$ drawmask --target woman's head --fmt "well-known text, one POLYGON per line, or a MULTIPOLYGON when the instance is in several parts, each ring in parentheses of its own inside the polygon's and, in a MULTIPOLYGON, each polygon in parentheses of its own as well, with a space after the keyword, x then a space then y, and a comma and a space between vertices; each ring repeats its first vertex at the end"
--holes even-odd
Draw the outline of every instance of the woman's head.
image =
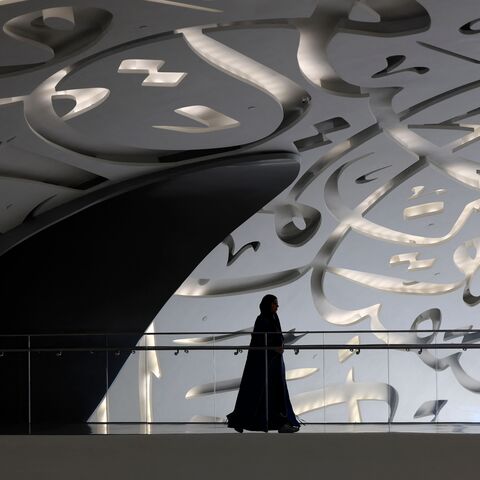
POLYGON ((276 313, 276 312, 278 308, 278 302, 277 297, 273 296, 275 295, 268 294, 262 298, 260 305, 260 309, 261 313, 267 314, 276 313))

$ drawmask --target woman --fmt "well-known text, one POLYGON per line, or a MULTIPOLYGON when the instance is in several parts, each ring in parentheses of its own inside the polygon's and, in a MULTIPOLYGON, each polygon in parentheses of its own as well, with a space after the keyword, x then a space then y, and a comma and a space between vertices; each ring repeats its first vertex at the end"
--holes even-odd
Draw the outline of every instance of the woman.
POLYGON ((299 430, 299 424, 295 416, 290 400, 286 383, 285 370, 283 359, 283 335, 277 314, 278 302, 276 296, 268 294, 260 302, 260 314, 256 320, 250 345, 252 347, 274 347, 267 350, 263 349, 250 349, 247 358, 234 411, 227 416, 229 428, 234 428, 237 432, 242 433, 243 429, 259 431, 277 430, 281 433, 293 433, 299 430))

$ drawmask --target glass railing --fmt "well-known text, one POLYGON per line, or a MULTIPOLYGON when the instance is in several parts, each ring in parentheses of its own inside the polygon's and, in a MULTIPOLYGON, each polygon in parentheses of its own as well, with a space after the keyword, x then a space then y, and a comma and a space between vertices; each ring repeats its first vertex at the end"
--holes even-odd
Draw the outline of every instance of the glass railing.
POLYGON ((285 384, 295 416, 304 424, 355 423, 480 423, 480 353, 480 330, 455 330, 359 331, 283 331, 283 343, 278 333, 242 331, 234 332, 159 332, 110 334, 20 335, 0 336, 0 373, 3 383, 0 405, 0 424, 78 424, 107 425, 117 423, 131 423, 147 425, 178 423, 224 425, 228 414, 240 411, 243 422, 251 420, 260 430, 273 429, 286 416, 285 384), (242 398, 235 409, 240 387, 242 398))

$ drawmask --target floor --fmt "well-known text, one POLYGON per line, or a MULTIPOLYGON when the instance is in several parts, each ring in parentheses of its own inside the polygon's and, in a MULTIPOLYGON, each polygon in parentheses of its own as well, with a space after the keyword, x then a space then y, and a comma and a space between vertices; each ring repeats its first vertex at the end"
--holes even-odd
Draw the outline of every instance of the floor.
MULTIPOLYGON (((24 435, 28 434, 35 435, 101 435, 108 434, 112 435, 165 434, 231 434, 240 435, 233 430, 228 428, 223 424, 192 423, 188 424, 152 424, 148 425, 135 423, 112 423, 104 424, 63 425, 59 426, 45 425, 30 425, 0 426, 0 435, 24 435)), ((403 424, 398 423, 394 424, 304 424, 298 434, 340 433, 418 433, 424 434, 439 433, 450 434, 454 433, 467 434, 480 434, 480 424, 425 423, 415 423, 403 424)), ((264 432, 244 432, 244 435, 261 434, 264 432)), ((269 434, 278 434, 273 431, 269 434)))

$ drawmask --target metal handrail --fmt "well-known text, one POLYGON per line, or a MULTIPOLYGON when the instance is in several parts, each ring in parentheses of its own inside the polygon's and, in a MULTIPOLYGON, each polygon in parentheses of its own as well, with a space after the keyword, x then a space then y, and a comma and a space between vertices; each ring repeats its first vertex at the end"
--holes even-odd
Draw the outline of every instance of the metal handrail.
POLYGON ((245 344, 221 345, 215 342, 215 336, 246 336, 274 334, 297 335, 303 337, 309 334, 322 334, 324 343, 296 344, 292 341, 285 344, 283 350, 292 350, 297 354, 301 350, 349 350, 358 354, 362 350, 415 350, 421 353, 425 349, 460 349, 464 350, 480 348, 480 343, 475 343, 480 337, 480 330, 466 329, 439 329, 437 330, 397 330, 305 331, 292 330, 281 332, 259 332, 243 331, 213 332, 171 332, 123 333, 118 332, 106 333, 95 332, 91 333, 70 333, 0 334, 0 357, 6 353, 39 352, 113 352, 164 351, 187 352, 195 350, 211 351, 216 350, 234 350, 238 353, 244 350, 276 350, 279 346, 253 346, 245 344), (115 345, 114 337, 125 336, 143 337, 152 336, 184 336, 173 340, 185 340, 185 336, 201 335, 212 337, 204 340, 211 345, 187 344, 163 345, 115 345), (406 343, 388 342, 388 335, 393 333, 425 334, 453 333, 457 336, 464 336, 463 341, 452 343, 422 342, 420 337, 418 343, 406 343), (363 334, 387 334, 387 342, 358 344, 344 343, 325 343, 325 339, 330 335, 341 334, 363 334), (32 339, 56 339, 60 337, 94 339, 105 337, 105 346, 94 345, 70 346, 65 344, 50 346, 32 345, 32 339), (1 340, 5 338, 15 338, 28 340, 27 346, 1 346, 1 340))
MULTIPOLYGON (((183 351, 187 353, 191 350, 211 351, 224 350, 226 351, 231 350, 235 351, 252 350, 278 350, 278 346, 223 345, 195 345, 173 346, 107 346, 103 347, 93 346, 71 347, 58 345, 54 347, 0 348, 0 357, 7 353, 46 352, 87 352, 91 353, 100 352, 127 352, 134 353, 137 351, 183 351)), ((429 343, 407 344, 394 343, 392 344, 322 344, 300 345, 285 345, 281 348, 285 350, 292 350, 296 353, 302 350, 349 350, 353 352, 358 353, 363 350, 393 350, 418 351, 419 355, 424 350, 431 349, 435 350, 448 349, 456 349, 467 350, 480 348, 480 344, 474 343, 429 343)))
POLYGON ((276 331, 268 332, 257 332, 237 330, 235 331, 198 331, 146 332, 141 331, 131 332, 64 332, 42 333, 0 333, 0 339, 4 337, 50 337, 65 336, 69 337, 90 336, 133 336, 138 335, 142 336, 161 335, 243 335, 271 333, 276 333, 289 334, 293 333, 298 334, 341 334, 380 333, 384 334, 393 333, 449 333, 453 332, 458 333, 480 333, 480 329, 471 329, 454 328, 450 329, 435 329, 437 330, 417 329, 413 330, 409 329, 374 330, 369 329, 363 330, 296 330, 294 329, 280 332, 276 331))

